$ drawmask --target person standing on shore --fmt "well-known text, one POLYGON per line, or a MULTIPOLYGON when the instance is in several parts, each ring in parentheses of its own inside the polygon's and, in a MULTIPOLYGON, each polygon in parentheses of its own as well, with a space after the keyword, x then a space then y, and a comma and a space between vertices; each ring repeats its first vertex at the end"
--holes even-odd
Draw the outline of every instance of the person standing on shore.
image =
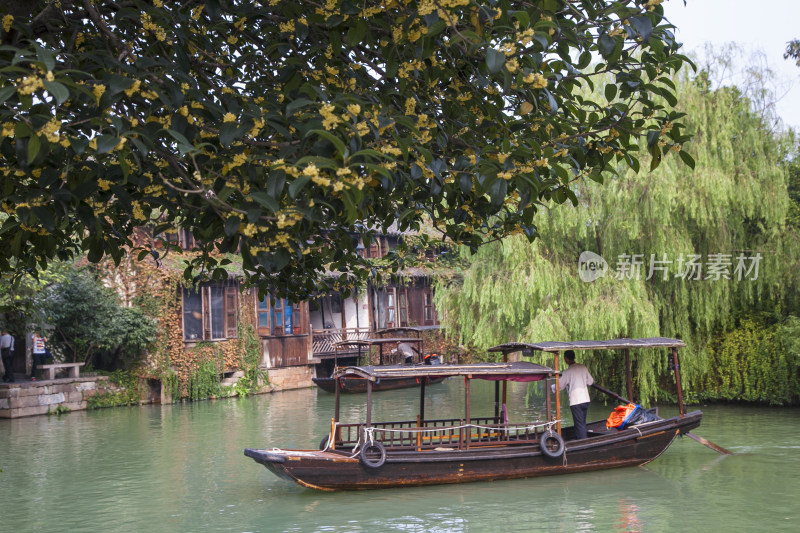
POLYGON ((48 352, 45 344, 47 339, 37 334, 33 334, 32 361, 32 365, 30 377, 31 381, 36 381, 36 373, 38 366, 46 363, 47 354, 48 352))
POLYGON ((3 378, 3 382, 14 382, 15 380, 13 370, 13 363, 14 339, 7 329, 4 329, 0 338, 0 353, 2 357, 2 360, 5 371, 3 378))

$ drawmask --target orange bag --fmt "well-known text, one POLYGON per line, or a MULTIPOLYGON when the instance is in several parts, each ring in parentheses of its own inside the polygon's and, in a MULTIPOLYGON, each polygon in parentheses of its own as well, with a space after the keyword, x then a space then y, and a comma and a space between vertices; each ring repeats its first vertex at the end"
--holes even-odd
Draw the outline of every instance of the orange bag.
POLYGON ((617 428, 623 426, 626 418, 636 410, 638 406, 632 403, 630 403, 624 406, 617 406, 607 419, 606 424, 606 428, 617 428))

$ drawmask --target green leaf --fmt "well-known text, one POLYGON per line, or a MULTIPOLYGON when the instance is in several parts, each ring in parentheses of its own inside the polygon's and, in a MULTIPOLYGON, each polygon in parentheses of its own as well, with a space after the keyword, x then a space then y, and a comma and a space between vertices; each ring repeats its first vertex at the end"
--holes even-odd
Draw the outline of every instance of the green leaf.
POLYGON ((101 135, 97 137, 97 148, 96 153, 101 154, 106 153, 113 150, 119 143, 119 138, 109 135, 101 135))
POLYGON ((4 103, 8 98, 16 92, 16 88, 13 84, 0 89, 0 104, 4 103))
POLYGON ((51 51, 39 46, 40 45, 35 45, 37 57, 38 60, 44 63, 46 71, 52 71, 55 67, 55 57, 51 51))
POLYGON ((616 44, 615 39, 604 33, 598 40, 598 49, 604 58, 608 58, 614 51, 616 44))
POLYGON ((235 216, 231 216, 225 220, 224 231, 227 236, 231 236, 237 233, 241 222, 239 218, 235 216))
POLYGON ((292 101, 286 105, 286 116, 289 117, 293 115, 299 108, 309 104, 315 103, 311 100, 306 98, 299 98, 292 101))
POLYGON ((229 146, 234 139, 238 137, 239 129, 235 122, 226 122, 221 125, 219 135, 220 143, 225 146, 229 146))
POLYGON ((70 94, 66 86, 58 82, 52 82, 44 80, 43 83, 48 92, 55 98, 57 105, 60 105, 69 98, 70 94))
POLYGON ((662 153, 660 148, 657 143, 649 147, 649 151, 651 158, 650 172, 651 171, 655 170, 659 165, 662 159, 662 153))
POLYGON ((310 178, 306 176, 300 176, 293 181, 289 186, 288 191, 291 198, 294 199, 296 198, 299 192, 310 180, 310 178))
POLYGON ((314 130, 310 130, 306 136, 310 136, 311 134, 315 134, 324 138, 331 142, 335 146, 341 157, 344 157, 346 150, 344 142, 329 131, 316 129, 314 130))
POLYGON ((270 210, 272 213, 276 213, 280 208, 279 203, 275 199, 265 192, 259 191, 251 192, 251 196, 256 202, 270 210))
POLYGON ((349 46, 355 46, 360 44, 363 40, 367 30, 367 26, 366 22, 362 19, 357 19, 355 24, 351 26, 347 32, 346 41, 349 46))
POLYGON ((54 230, 55 224, 54 216, 52 210, 44 206, 33 206, 32 210, 38 219, 45 228, 46 229, 51 232, 54 230))
POLYGON ((645 15, 630 17, 629 20, 634 29, 640 34, 642 38, 642 42, 646 42, 648 41, 653 29, 652 22, 649 17, 645 15))
POLYGON ((679 153, 679 155, 685 164, 691 168, 693 170, 695 169, 695 165, 696 165, 695 161, 692 156, 682 149, 679 153))
POLYGON ((28 160, 28 164, 32 164, 39 152, 41 145, 38 135, 31 135, 28 141, 27 152, 28 160))
POLYGON ((617 88, 616 84, 608 83, 605 87, 604 91, 606 99, 610 102, 616 97, 617 92, 617 88))
POLYGON ((505 62, 506 58, 505 54, 496 50, 492 48, 488 48, 486 55, 486 61, 489 72, 493 74, 498 72, 502 69, 505 62))

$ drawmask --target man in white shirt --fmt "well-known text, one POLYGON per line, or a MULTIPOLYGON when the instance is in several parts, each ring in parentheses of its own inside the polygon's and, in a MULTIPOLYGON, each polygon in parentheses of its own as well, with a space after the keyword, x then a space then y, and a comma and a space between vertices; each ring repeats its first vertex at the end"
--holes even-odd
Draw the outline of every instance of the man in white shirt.
POLYGON ((588 387, 593 384, 593 378, 585 366, 575 362, 575 355, 573 350, 568 350, 564 352, 564 360, 568 364, 568 368, 561 373, 559 382, 560 390, 567 388, 569 393, 570 409, 573 417, 576 439, 587 439, 586 419, 590 400, 588 387))

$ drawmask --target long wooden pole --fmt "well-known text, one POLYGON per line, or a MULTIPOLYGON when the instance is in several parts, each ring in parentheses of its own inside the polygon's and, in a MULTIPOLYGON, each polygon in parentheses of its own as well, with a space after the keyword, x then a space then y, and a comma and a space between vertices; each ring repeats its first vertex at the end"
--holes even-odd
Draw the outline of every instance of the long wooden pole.
POLYGON ((419 415, 420 423, 424 422, 425 414, 425 391, 426 387, 427 377, 422 377, 420 384, 420 402, 419 415))
POLYGON ((465 424, 467 427, 465 428, 466 438, 465 446, 468 450, 471 437, 471 428, 468 426, 471 424, 470 403, 470 383, 471 381, 469 376, 465 376, 465 424))
POLYGON ((631 366, 629 349, 623 349, 625 360, 626 379, 627 389, 627 393, 629 398, 633 398, 632 378, 631 373, 631 366))
POLYGON ((494 413, 495 423, 499 423, 500 409, 500 381, 495 381, 494 392, 495 397, 494 398, 494 413))
POLYGON ((680 378, 679 361, 677 351, 677 347, 672 347, 672 359, 676 385, 679 410, 679 413, 682 418, 685 414, 685 409, 683 401, 681 382, 680 378))
MULTIPOLYGON (((685 435, 713 450, 724 455, 732 455, 734 453, 701 437, 686 431, 685 435)), ((614 398, 623 403, 633 403, 628 399, 595 383, 590 386, 614 398)))
POLYGON ((556 414, 555 416, 558 421, 556 425, 557 431, 561 436, 561 428, 560 417, 561 413, 560 396, 559 366, 559 358, 560 352, 554 352, 554 370, 556 371, 555 378, 555 386, 556 390, 555 395, 555 406, 556 414))
POLYGON ((372 401, 372 381, 367 379, 367 395, 366 418, 366 426, 371 428, 372 401))

